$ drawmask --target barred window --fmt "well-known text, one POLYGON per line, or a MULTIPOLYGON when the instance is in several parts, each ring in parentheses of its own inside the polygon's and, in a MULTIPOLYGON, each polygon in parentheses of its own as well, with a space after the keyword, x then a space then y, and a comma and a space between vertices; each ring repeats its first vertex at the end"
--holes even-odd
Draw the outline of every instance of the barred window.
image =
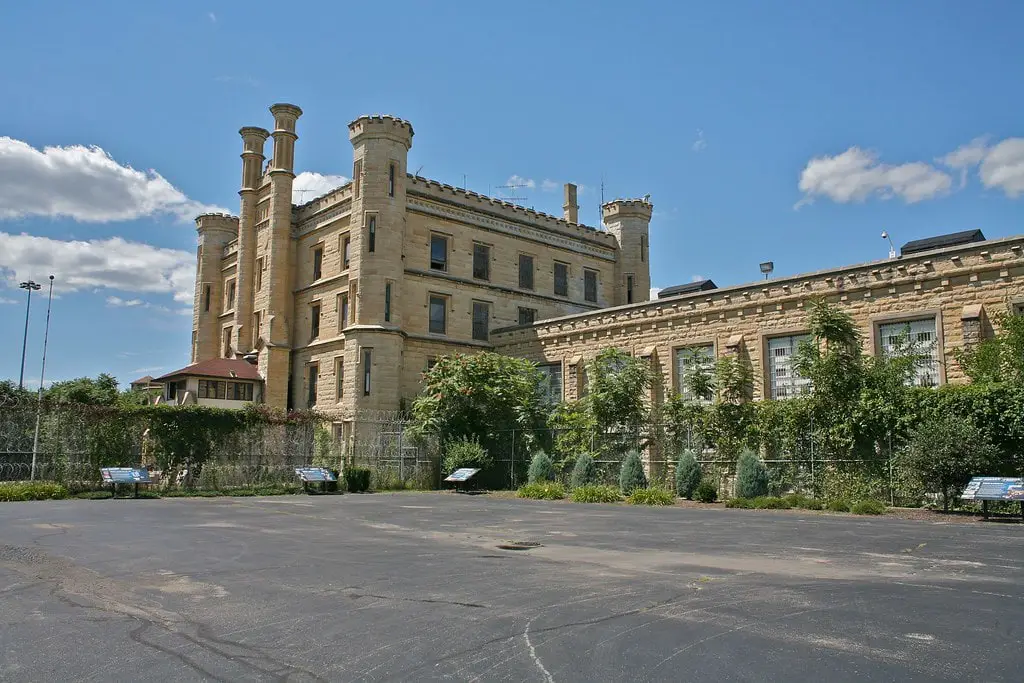
POLYGON ((561 363, 539 364, 538 369, 546 376, 542 385, 543 393, 542 400, 548 405, 555 405, 562 401, 563 397, 563 369, 561 363))
POLYGON ((768 367, 770 386, 770 398, 775 399, 786 399, 809 393, 811 386, 810 380, 799 375, 793 366, 794 356, 801 342, 810 339, 809 335, 804 334, 771 338, 768 342, 768 367))
POLYGON ((914 376, 910 378, 909 385, 925 387, 936 387, 939 381, 938 339, 936 329, 936 319, 933 317, 924 319, 879 324, 879 333, 882 352, 888 356, 895 356, 906 352, 922 355, 916 364, 914 376))
POLYGON ((676 373, 676 390, 684 400, 710 402, 713 398, 712 394, 695 395, 689 385, 688 379, 696 370, 701 369, 711 372, 715 357, 713 344, 700 345, 681 348, 675 350, 676 373))

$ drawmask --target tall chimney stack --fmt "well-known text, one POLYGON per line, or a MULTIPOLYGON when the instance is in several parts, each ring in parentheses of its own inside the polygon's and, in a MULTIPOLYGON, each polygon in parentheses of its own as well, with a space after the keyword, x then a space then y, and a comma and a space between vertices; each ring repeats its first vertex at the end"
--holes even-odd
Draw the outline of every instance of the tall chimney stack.
POLYGON ((567 222, 578 223, 577 185, 567 182, 564 186, 564 193, 563 216, 567 222))

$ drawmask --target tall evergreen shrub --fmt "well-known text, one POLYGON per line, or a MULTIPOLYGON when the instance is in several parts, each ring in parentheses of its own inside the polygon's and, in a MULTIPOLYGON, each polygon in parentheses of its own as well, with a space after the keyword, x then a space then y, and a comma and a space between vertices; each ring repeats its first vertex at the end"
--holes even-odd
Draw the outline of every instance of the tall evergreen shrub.
POLYGON ((570 483, 573 489, 597 483, 597 472, 596 465, 592 456, 588 453, 584 453, 579 456, 572 471, 570 483))
POLYGON ((676 466, 675 477, 676 492, 679 497, 690 499, 693 495, 700 483, 702 478, 702 471, 692 451, 688 450, 684 450, 680 455, 676 466))
POLYGON ((620 472, 620 489, 623 494, 628 496, 637 489, 646 488, 648 484, 640 456, 636 451, 630 451, 626 456, 622 464, 620 472))
POLYGON ((532 484, 548 481, 553 481, 555 477, 554 467, 548 455, 543 451, 538 451, 533 457, 528 472, 528 482, 532 484))
POLYGON ((754 498, 767 495, 768 491, 768 474, 764 464, 754 451, 744 450, 740 455, 737 463, 736 496, 743 498, 754 498))

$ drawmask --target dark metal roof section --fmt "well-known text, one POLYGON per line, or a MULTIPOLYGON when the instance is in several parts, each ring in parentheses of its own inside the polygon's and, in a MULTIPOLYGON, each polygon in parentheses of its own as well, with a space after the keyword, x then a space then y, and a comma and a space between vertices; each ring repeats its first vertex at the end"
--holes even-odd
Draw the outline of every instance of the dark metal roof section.
POLYGON ((702 291, 707 291, 717 289, 717 285, 709 279, 699 281, 670 287, 662 289, 658 294, 659 299, 685 294, 702 291))
POLYGON ((905 244, 901 247, 901 256, 916 253, 966 244, 985 241, 985 237, 980 229, 975 229, 912 241, 905 244))

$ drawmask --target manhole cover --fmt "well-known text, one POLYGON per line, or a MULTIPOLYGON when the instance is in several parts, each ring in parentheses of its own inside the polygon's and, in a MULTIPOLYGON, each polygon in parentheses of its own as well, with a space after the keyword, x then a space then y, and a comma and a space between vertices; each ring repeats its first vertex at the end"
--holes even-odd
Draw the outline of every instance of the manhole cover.
POLYGON ((536 542, 520 541, 511 541, 503 543, 497 545, 497 548, 505 550, 527 550, 541 546, 541 544, 536 542))

